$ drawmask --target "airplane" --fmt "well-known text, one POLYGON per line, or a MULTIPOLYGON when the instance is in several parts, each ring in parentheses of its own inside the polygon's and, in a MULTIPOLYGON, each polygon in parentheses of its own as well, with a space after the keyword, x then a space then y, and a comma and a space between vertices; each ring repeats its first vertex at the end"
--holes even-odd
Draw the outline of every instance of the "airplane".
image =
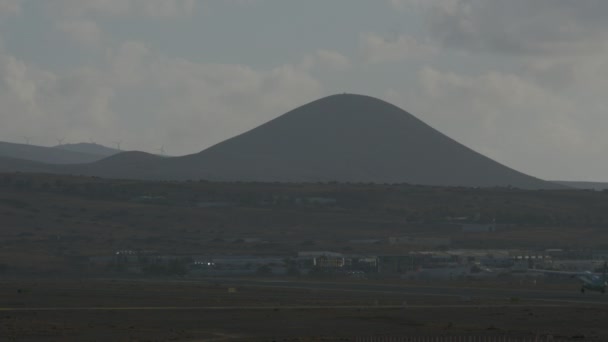
POLYGON ((581 293, 585 293, 586 290, 593 291, 597 291, 605 294, 608 284, 608 279, 607 275, 608 269, 608 263, 605 262, 604 264, 602 273, 597 273, 589 271, 579 272, 556 271, 550 270, 534 269, 530 269, 530 271, 546 274, 569 276, 577 279, 582 282, 581 293))

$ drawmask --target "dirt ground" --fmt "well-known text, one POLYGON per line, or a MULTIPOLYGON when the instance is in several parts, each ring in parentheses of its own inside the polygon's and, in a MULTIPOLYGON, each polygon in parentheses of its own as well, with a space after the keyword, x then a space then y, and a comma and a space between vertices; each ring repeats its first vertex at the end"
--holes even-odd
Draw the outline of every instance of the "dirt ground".
POLYGON ((453 299, 415 298, 397 294, 360 293, 303 289, 286 289, 251 287, 231 288, 216 282, 206 282, 107 280, 1 280, 0 285, 0 340, 5 341, 284 341, 355 341, 372 336, 503 336, 527 338, 550 335, 565 341, 608 341, 608 307, 601 305, 577 304, 554 305, 500 302, 457 302, 453 299))

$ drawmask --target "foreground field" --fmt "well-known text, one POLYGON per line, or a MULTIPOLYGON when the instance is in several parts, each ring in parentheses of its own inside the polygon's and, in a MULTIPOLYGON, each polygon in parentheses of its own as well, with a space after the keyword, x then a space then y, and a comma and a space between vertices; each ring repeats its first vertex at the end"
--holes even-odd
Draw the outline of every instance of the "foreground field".
MULTIPOLYGON (((458 287, 429 287, 425 293, 367 290, 346 283, 332 288, 322 288, 304 283, 297 286, 242 282, 238 285, 229 282, 219 283, 214 281, 50 280, 6 280, 0 283, 0 336, 16 341, 164 341, 168 340, 185 341, 225 340, 230 341, 348 341, 369 336, 505 336, 521 338, 550 335, 563 340, 603 341, 608 337, 608 327, 604 324, 608 316, 608 304, 599 294, 585 302, 550 300, 516 300, 502 296, 477 298, 458 297, 458 287)), ((556 297, 559 292, 550 289, 556 297)))

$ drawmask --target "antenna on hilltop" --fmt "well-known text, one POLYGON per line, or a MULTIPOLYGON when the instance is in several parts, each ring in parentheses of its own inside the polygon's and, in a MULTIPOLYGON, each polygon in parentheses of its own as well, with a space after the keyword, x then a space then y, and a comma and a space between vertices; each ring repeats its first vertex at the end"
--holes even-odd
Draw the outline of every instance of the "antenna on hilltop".
POLYGON ((120 150, 121 150, 121 148, 122 140, 118 140, 120 141, 114 141, 114 145, 115 144, 117 149, 120 150))
POLYGON ((24 139, 26 144, 29 145, 30 145, 30 144, 32 137, 28 136, 23 136, 22 138, 24 139))

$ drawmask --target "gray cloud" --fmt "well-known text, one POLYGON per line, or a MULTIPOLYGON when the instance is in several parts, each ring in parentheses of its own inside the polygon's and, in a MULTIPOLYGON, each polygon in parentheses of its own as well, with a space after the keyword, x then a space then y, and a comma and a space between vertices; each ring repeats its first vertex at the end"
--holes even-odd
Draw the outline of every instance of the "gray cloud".
POLYGON ((390 0, 389 4, 392 8, 425 18, 426 29, 421 33, 446 53, 450 53, 451 60, 429 61, 418 73, 417 86, 407 90, 390 89, 385 96, 399 102, 418 113, 426 120, 458 140, 511 166, 540 177, 597 180, 606 180, 608 165, 603 159, 603 152, 608 146, 602 127, 608 126, 608 118, 604 114, 605 99, 604 90, 608 85, 608 23, 604 19, 608 9, 608 1, 522 0, 507 1, 491 0, 390 0))
POLYGON ((86 47, 96 48, 100 46, 103 38, 103 33, 101 29, 94 20, 78 19, 76 20, 64 20, 56 23, 56 29, 66 34, 68 38, 86 47))
POLYGON ((389 39, 372 32, 368 32, 360 35, 359 42, 359 48, 364 60, 369 63, 374 63, 397 62, 412 58, 426 58, 431 56, 437 52, 437 48, 427 42, 421 42, 411 35, 399 35, 395 38, 389 39))
MULTIPOLYGON (((325 40, 306 31, 290 32, 285 22, 269 20, 283 17, 285 8, 266 1, 236 0, 221 2, 174 0, 83 0, 31 1, 24 7, 21 0, 0 0, 0 17, 10 19, 3 22, 5 45, 0 41, 0 139, 18 141, 24 135, 35 136, 34 143, 51 144, 59 137, 74 141, 124 141, 123 148, 151 151, 164 144, 170 154, 192 153, 262 123, 308 101, 333 92, 349 91, 379 95, 405 108, 452 137, 515 168, 540 177, 597 180, 607 180, 608 164, 603 155, 608 143, 603 131, 608 125, 605 109, 605 91, 608 87, 608 23, 603 19, 608 11, 608 2, 552 0, 389 0, 377 6, 393 12, 361 24, 335 17, 335 30, 326 34, 336 40, 325 40), (239 32, 249 29, 265 19, 264 25, 274 29, 257 38, 262 46, 278 47, 267 51, 240 39, 239 32), (210 14, 242 16, 250 11, 255 19, 231 22, 229 31, 210 14), (391 16, 404 19, 393 38, 380 34, 391 16), (167 36, 157 40, 141 30, 151 24, 162 24, 167 36), (50 27, 43 34, 38 25, 15 25, 36 19, 41 12, 50 27), (194 30, 216 30, 213 34, 187 35, 183 27, 194 30), (29 47, 22 34, 38 43, 29 47), (53 49, 49 63, 44 54, 53 49), (66 44, 66 39, 80 45, 66 44)), ((340 13, 344 6, 333 2, 325 6, 340 13)))
POLYGON ((462 49, 513 54, 544 54, 548 53, 581 54, 604 50, 608 37, 608 23, 605 19, 605 15, 608 11, 608 2, 600 0, 570 1, 564 0, 512 0, 508 1, 492 0, 430 0, 426 1, 408 0, 391 0, 393 7, 404 9, 417 9, 423 11, 427 17, 430 33, 433 38, 446 46, 462 49))
POLYGON ((20 13, 22 0, 0 0, 0 17, 3 15, 12 15, 20 13))
POLYGON ((601 179, 608 170, 608 166, 602 161, 604 152, 608 146, 601 128, 608 126, 608 117, 604 117, 600 108, 581 103, 580 98, 564 95, 519 75, 495 71, 486 71, 473 76, 426 67, 418 73, 419 87, 408 91, 390 90, 384 95, 388 100, 408 108, 433 126, 459 141, 510 166, 539 177, 581 179, 601 179))
POLYGON ((121 16, 137 16, 163 18, 164 17, 173 17, 192 14, 196 7, 197 0, 57 0, 47 4, 53 12, 57 15, 72 17, 80 17, 88 15, 121 16))
POLYGON ((303 66, 310 68, 319 67, 325 67, 336 70, 344 70, 350 68, 352 64, 349 58, 334 50, 320 49, 313 54, 304 57, 303 66))
POLYGON ((38 143, 52 143, 56 137, 66 137, 70 140, 93 140, 107 143, 114 140, 124 140, 126 148, 152 151, 155 146, 164 144, 171 153, 193 153, 221 140, 262 123, 304 102, 312 100, 321 95, 321 85, 303 68, 288 64, 267 70, 257 70, 242 65, 198 63, 179 58, 170 58, 149 49, 145 44, 138 42, 128 42, 108 51, 103 66, 74 68, 62 73, 45 71, 6 54, 0 57, 0 104, 0 118, 4 123, 0 128, 0 135, 20 139, 13 132, 34 136, 38 143))

